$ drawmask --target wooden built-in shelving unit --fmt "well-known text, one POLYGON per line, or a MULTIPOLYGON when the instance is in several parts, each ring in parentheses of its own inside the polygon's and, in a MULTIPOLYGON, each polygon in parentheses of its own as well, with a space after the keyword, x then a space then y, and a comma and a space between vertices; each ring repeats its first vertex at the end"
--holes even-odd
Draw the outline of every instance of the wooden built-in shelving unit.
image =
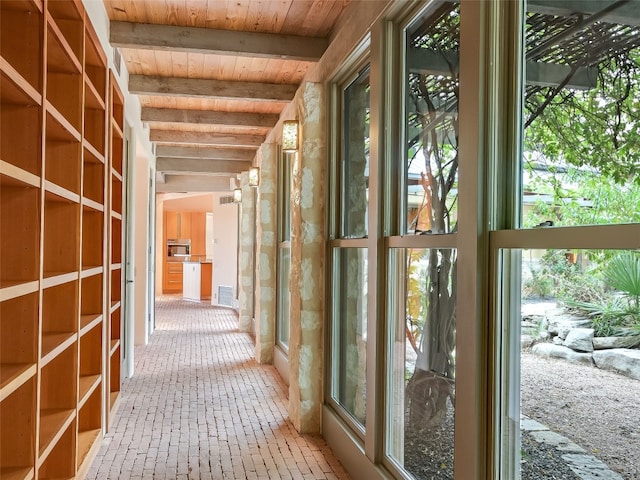
POLYGON ((0 2, 0 427, 0 478, 19 479, 73 478, 85 472, 101 441, 116 392, 120 391, 120 276, 122 226, 123 100, 108 70, 106 56, 79 0, 4 0, 0 2))
POLYGON ((108 226, 109 230, 108 275, 108 292, 107 332, 109 359, 107 367, 109 371, 107 381, 106 397, 108 422, 110 425, 120 392, 121 378, 122 349, 121 338, 123 276, 122 272, 123 218, 123 188, 124 140, 124 97, 110 73, 109 109, 110 117, 108 123, 108 138, 110 163, 108 168, 109 198, 109 215, 108 226))

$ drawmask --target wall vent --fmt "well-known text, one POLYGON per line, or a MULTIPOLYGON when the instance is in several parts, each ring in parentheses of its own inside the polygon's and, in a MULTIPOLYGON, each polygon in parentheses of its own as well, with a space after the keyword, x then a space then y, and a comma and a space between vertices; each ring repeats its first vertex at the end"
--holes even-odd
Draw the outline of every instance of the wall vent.
POLYGON ((234 203, 233 198, 233 196, 221 196, 220 199, 220 204, 225 205, 223 204, 227 204, 234 203))
POLYGON ((220 285, 218 288, 218 305, 224 306, 233 307, 233 287, 220 285))
POLYGON ((120 50, 118 48, 114 48, 113 51, 113 56, 114 66, 116 71, 119 77, 121 74, 121 62, 122 64, 121 54, 120 50))

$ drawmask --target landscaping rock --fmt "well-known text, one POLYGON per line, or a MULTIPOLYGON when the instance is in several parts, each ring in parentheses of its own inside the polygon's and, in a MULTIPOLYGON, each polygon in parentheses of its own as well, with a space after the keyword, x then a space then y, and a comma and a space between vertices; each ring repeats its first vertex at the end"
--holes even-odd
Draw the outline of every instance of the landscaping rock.
POLYGON ((609 349, 621 348, 625 348, 629 346, 629 337, 616 336, 614 337, 595 337, 593 340, 593 345, 594 349, 598 350, 609 349))
POLYGON ((524 334, 522 335, 521 336, 521 348, 524 349, 528 348, 532 346, 534 342, 534 337, 531 335, 524 334))
POLYGON ((564 340, 569 332, 571 330, 577 328, 586 328, 591 327, 593 321, 588 318, 577 316, 573 314, 566 313, 564 310, 558 309, 549 310, 547 318, 549 323, 548 330, 551 335, 556 335, 564 340))
POLYGON ((532 431, 531 435, 538 443, 546 443, 563 452, 580 453, 586 453, 583 448, 558 433, 551 431, 532 431))
POLYGON ((568 333, 564 341, 563 345, 572 349, 573 350, 581 352, 593 352, 594 348, 592 343, 594 336, 594 329, 590 328, 573 328, 568 333))
POLYGON ((561 358, 574 363, 580 363, 590 365, 592 365, 592 356, 588 353, 579 353, 567 347, 559 345, 555 345, 550 343, 539 343, 533 347, 532 352, 537 355, 543 357, 561 358))
POLYGON ((536 421, 525 416, 521 415, 520 426, 521 430, 528 431, 548 431, 549 429, 548 427, 536 421))
POLYGON ((562 457, 568 464, 572 471, 578 475, 582 480, 623 480, 622 476, 612 471, 602 462, 591 455, 577 454, 565 454, 562 457))
POLYGON ((550 334, 545 330, 541 330, 536 337, 536 341, 543 342, 548 341, 550 337, 550 334))
POLYGON ((608 350, 598 350, 593 353, 593 358, 597 367, 619 373, 635 379, 640 380, 640 350, 630 349, 612 349, 608 350))

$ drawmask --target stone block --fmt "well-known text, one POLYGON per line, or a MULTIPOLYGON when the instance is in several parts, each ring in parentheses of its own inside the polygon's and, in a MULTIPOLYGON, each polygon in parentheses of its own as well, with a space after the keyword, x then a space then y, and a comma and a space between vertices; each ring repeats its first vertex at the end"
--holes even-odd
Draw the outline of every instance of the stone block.
POLYGON ((594 333, 594 329, 590 328, 573 328, 568 333, 564 341, 563 345, 576 351, 589 353, 594 351, 593 343, 594 333))
POLYGON ((599 350, 621 348, 625 348, 629 346, 630 338, 625 336, 617 336, 615 337, 595 337, 593 340, 593 345, 595 350, 599 350))
POLYGON ((575 328, 586 328, 591 327, 593 321, 588 318, 576 316, 565 312, 565 311, 556 309, 548 312, 547 317, 549 323, 548 330, 551 335, 556 335, 564 340, 569 332, 571 330, 575 328))
POLYGON ((593 358, 597 367, 616 372, 640 381, 640 350, 632 349, 611 349, 609 350, 598 350, 593 353, 593 358))
POLYGON ((615 472, 611 471, 605 464, 591 455, 577 454, 565 454, 562 457, 567 463, 573 472, 580 477, 581 480, 624 480, 621 476, 615 472))
POLYGON ((533 353, 541 357, 558 358, 566 360, 575 363, 580 363, 588 365, 592 365, 592 355, 588 353, 580 353, 561 345, 556 345, 548 343, 541 343, 535 345, 532 350, 533 353))

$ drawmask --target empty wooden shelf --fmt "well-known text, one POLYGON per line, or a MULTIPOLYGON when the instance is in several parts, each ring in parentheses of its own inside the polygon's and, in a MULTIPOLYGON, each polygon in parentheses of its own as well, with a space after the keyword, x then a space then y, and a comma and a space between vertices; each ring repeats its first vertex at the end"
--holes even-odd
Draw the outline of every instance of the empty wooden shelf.
POLYGON ((107 409, 112 409, 114 396, 120 389, 120 329, 115 327, 111 298, 116 309, 120 309, 123 205, 122 198, 124 146, 124 104, 114 76, 109 74, 107 58, 79 0, 13 0, 0 2, 0 425, 0 479, 51 479, 82 477, 106 430, 107 409), (117 336, 114 350, 109 340, 117 336))

